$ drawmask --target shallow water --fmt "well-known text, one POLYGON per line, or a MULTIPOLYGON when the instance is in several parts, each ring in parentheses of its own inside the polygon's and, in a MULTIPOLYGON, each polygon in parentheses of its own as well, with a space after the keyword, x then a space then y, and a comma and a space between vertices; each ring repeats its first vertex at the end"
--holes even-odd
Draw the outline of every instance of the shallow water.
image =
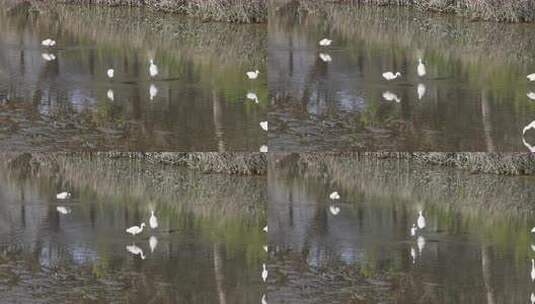
POLYGON ((501 177, 469 174, 458 170, 423 168, 404 162, 372 161, 331 163, 326 170, 298 169, 294 160, 286 162, 270 171, 269 184, 269 238, 270 246, 277 249, 271 258, 270 299, 277 303, 360 303, 529 303, 533 285, 531 275, 531 259, 535 257, 535 252, 530 248, 535 240, 530 231, 533 224, 533 178, 501 177), (416 237, 410 236, 410 227, 417 222, 419 209, 423 211, 427 226, 418 232, 416 237), (334 202, 329 199, 331 191, 339 191, 341 200, 334 202))
POLYGON ((265 132, 259 127, 259 122, 266 119, 267 87, 265 77, 265 38, 267 31, 265 25, 236 25, 220 23, 204 23, 195 19, 169 14, 160 14, 136 8, 115 8, 91 6, 49 6, 37 4, 37 9, 20 6, 7 5, 2 1, 0 8, 0 100, 1 117, 0 142, 3 150, 22 151, 77 151, 81 150, 176 151, 256 151, 267 141, 265 132), (149 58, 154 58, 160 74, 152 79, 149 75, 149 58), (256 69, 261 70, 260 78, 254 81, 247 79, 245 72, 256 69), (56 48, 41 47, 41 41, 50 37, 57 41, 56 48), (111 81, 106 74, 111 67, 116 71, 111 81), (247 98, 247 93, 255 93, 259 103, 247 98))
POLYGON ((261 230, 265 222, 265 180, 257 177, 233 177, 201 174, 191 171, 160 167, 148 167, 137 162, 96 160, 66 158, 48 167, 33 171, 18 165, 9 169, 3 166, 0 175, 0 290, 4 302, 13 303, 126 303, 259 303, 264 291, 260 274, 265 257, 265 233, 261 230), (133 237, 125 232, 126 227, 149 221, 151 208, 156 209, 159 225, 157 229, 146 228, 139 236, 133 237), (58 191, 71 191, 72 199, 58 201, 55 197, 58 191), (141 249, 145 259, 128 251, 126 247, 134 245, 141 249), (58 205, 68 208, 71 212, 63 215, 57 211, 58 205))
POLYGON ((327 13, 316 16, 299 16, 289 7, 271 15, 268 34, 269 91, 274 101, 270 115, 270 146, 273 151, 378 150, 401 151, 524 151, 535 150, 535 128, 531 128, 523 134, 523 129, 535 120, 535 100, 530 100, 526 94, 535 91, 535 86, 527 81, 526 75, 535 72, 535 62, 532 55, 535 25, 520 25, 474 22, 456 17, 448 17, 399 8, 338 5, 326 8, 327 13), (385 71, 401 72, 401 78, 390 82, 381 77, 385 71), (417 75, 418 57, 422 57, 428 74, 423 77, 417 75), (334 41, 330 47, 319 47, 318 42, 326 36, 334 41), (330 62, 323 61, 326 55, 330 56, 330 62))

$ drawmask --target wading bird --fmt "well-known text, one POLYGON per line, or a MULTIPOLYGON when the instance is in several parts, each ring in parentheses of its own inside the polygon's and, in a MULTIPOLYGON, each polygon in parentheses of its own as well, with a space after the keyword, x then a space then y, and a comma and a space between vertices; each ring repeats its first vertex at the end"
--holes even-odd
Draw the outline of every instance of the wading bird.
POLYGON ((114 69, 109 69, 108 68, 107 73, 108 78, 114 78, 114 69))
POLYGON ((257 71, 250 71, 246 73, 247 77, 252 80, 257 79, 259 75, 259 70, 255 70, 257 71))
POLYGON ((529 81, 535 81, 535 73, 528 75, 527 77, 529 81))
POLYGON ((250 92, 246 95, 247 99, 248 99, 253 101, 258 104, 259 102, 259 100, 256 94, 251 92, 250 92))
POLYGON ((67 207, 61 206, 57 206, 56 208, 57 212, 58 212, 64 215, 69 214, 71 213, 71 209, 67 207))
POLYGON ((329 196, 330 199, 332 200, 336 200, 340 199, 340 197, 339 193, 335 191, 336 192, 332 192, 329 196))
POLYGON ((149 221, 149 225, 151 229, 155 229, 158 228, 158 222, 157 218, 154 214, 154 210, 151 210, 151 215, 149 221))
POLYGON ((424 216, 423 217, 423 212, 421 209, 419 212, 419 216, 417 222, 417 224, 419 229, 424 229, 426 226, 426 220, 424 216))
POLYGON ((268 225, 266 225, 263 229, 264 232, 268 232, 268 225))
POLYGON ((421 58, 418 59, 417 73, 419 77, 422 77, 426 75, 426 68, 424 64, 423 63, 421 58))
POLYGON ((330 46, 332 44, 332 40, 330 40, 326 38, 325 38, 319 41, 319 43, 320 46, 330 46))
POLYGON ((263 248, 265 252, 268 252, 269 249, 267 245, 264 245, 263 248))
POLYGON ((126 246, 127 251, 135 255, 140 255, 141 259, 145 260, 145 257, 141 248, 140 248, 134 244, 132 245, 126 246))
POLYGON ((410 232, 411 236, 415 236, 417 231, 417 228, 415 224, 413 224, 410 230, 410 232))
POLYGON ((264 293, 261 299, 261 304, 267 304, 266 296, 264 293))
POLYGON ((149 74, 152 77, 156 77, 159 73, 158 67, 154 64, 154 60, 152 59, 150 59, 149 74))
POLYGON ((41 43, 42 46, 51 47, 55 46, 56 45, 56 41, 49 38, 44 40, 41 43))
POLYGON ((392 72, 386 72, 382 74, 383 78, 386 78, 384 79, 391 81, 389 80, 393 80, 401 76, 401 74, 400 72, 396 72, 395 74, 392 72))
POLYGON ((261 153, 268 153, 268 146, 266 145, 262 145, 259 150, 261 153))
POLYGON ((383 93, 383 98, 388 101, 395 101, 396 103, 400 103, 401 101, 401 99, 395 94, 389 91, 387 91, 383 93))
POLYGON ((56 196, 57 199, 62 199, 60 200, 69 199, 71 197, 71 193, 67 192, 60 192, 62 193, 58 193, 56 196))
POLYGON ((126 228, 126 232, 135 236, 136 235, 142 232, 145 225, 145 223, 141 223, 141 225, 139 226, 133 226, 127 229, 126 228))
POLYGON ((261 123, 259 124, 264 131, 268 131, 268 121, 261 121, 263 122, 259 122, 261 123))
POLYGON ((263 270, 261 275, 264 282, 266 282, 268 276, 268 272, 266 268, 266 264, 263 264, 263 270))
POLYGON ((535 260, 533 259, 531 259, 531 277, 532 281, 535 281, 535 260))
POLYGON ((532 100, 535 100, 535 93, 533 92, 529 92, 527 95, 528 98, 532 100))

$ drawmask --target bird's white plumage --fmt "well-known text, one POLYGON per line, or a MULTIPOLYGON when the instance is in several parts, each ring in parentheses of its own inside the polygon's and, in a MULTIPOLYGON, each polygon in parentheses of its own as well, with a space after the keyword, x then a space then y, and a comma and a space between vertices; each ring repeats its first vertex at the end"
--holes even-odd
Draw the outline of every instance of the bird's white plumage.
POLYGON ((395 101, 396 103, 400 103, 401 101, 401 99, 395 94, 389 91, 387 91, 383 93, 383 98, 388 101, 395 101))
POLYGON ((269 249, 267 245, 264 245, 263 248, 265 252, 268 252, 269 249))
POLYGON ((387 80, 393 80, 401 76, 401 73, 399 72, 394 73, 392 72, 386 72, 382 74, 383 78, 385 78, 387 80))
POLYGON ((114 101, 114 91, 111 89, 110 88, 107 92, 107 98, 112 101, 114 101))
POLYGON ((421 58, 418 59, 417 73, 419 77, 422 77, 426 75, 426 68, 424 64, 423 63, 421 58))
POLYGON ((140 255, 141 259, 145 260, 145 257, 143 253, 143 250, 139 247, 134 244, 126 246, 127 251, 133 254, 134 255, 140 255))
POLYGON ((151 84, 149 90, 149 96, 151 101, 155 100, 154 99, 158 94, 158 88, 153 84, 151 84))
POLYGON ((159 73, 159 70, 156 64, 155 64, 153 59, 150 59, 149 71, 149 75, 152 77, 156 77, 159 73))
POLYGON ((259 70, 255 70, 257 71, 250 71, 246 73, 247 77, 252 80, 257 79, 260 73, 259 70))
POLYGON ((426 220, 424 216, 423 215, 423 211, 420 210, 417 222, 418 229, 424 229, 426 226, 426 220))
POLYGON ((263 268, 262 273, 261 275, 264 282, 266 282, 268 275, 268 271, 266 267, 266 264, 263 264, 263 268))
POLYGON ((52 39, 48 38, 44 40, 41 43, 42 46, 48 47, 52 47, 56 45, 56 41, 52 39))
POLYGON ((528 75, 527 76, 528 80, 531 81, 535 81, 535 73, 528 75))
POLYGON ((41 55, 44 60, 50 62, 50 61, 54 61, 56 58, 54 54, 48 53, 42 53, 42 55, 41 55))
POLYGON ((334 216, 338 215, 340 211, 340 208, 337 206, 330 206, 329 209, 330 213, 334 216))
POLYGON ((323 38, 323 39, 319 41, 319 45, 322 46, 330 46, 332 44, 332 40, 325 38, 323 38))
POLYGON ((248 92, 246 96, 247 98, 247 99, 251 100, 258 104, 259 102, 259 100, 256 94, 251 92, 249 92, 249 94, 248 92))
POLYGON ((67 192, 61 192, 56 195, 57 200, 58 199, 62 199, 60 200, 69 199, 71 197, 71 193, 67 192))
POLYGON ((319 56, 322 61, 327 63, 332 62, 332 58, 329 54, 321 53, 320 52, 319 56))
POLYGON ((535 281, 535 260, 533 259, 531 259, 531 277, 532 281, 535 281))
POLYGON ((59 212, 61 214, 66 215, 71 213, 73 211, 69 208, 64 206, 57 206, 56 208, 57 212, 59 212))
POLYGON ((261 153, 268 153, 268 146, 266 145, 262 145, 259 150, 261 153))
POLYGON ((417 91, 418 99, 421 100, 424 96, 426 92, 426 86, 424 84, 420 83, 417 87, 417 91))
POLYGON ((145 223, 141 223, 141 225, 139 226, 133 226, 127 229, 126 230, 127 233, 134 235, 136 235, 142 232, 145 225, 145 223))
POLYGON ((264 232, 268 232, 268 225, 264 226, 263 230, 264 232))
POLYGON ((332 192, 329 196, 330 199, 332 200, 336 200, 340 199, 340 196, 338 192, 336 191, 332 192))
POLYGON ((266 296, 264 293, 261 299, 261 304, 267 304, 266 296))
POLYGON ((535 92, 529 92, 528 94, 527 92, 527 97, 532 100, 535 100, 535 92))
POLYGON ((154 210, 151 210, 151 215, 149 221, 149 225, 151 229, 155 229, 158 228, 158 222, 157 218, 154 213, 154 210))
POLYGON ((114 71, 115 73, 114 69, 108 69, 107 71, 107 75, 109 79, 114 78, 114 71))
POLYGON ((268 131, 268 121, 263 121, 259 123, 259 124, 262 129, 262 130, 267 131, 268 131))

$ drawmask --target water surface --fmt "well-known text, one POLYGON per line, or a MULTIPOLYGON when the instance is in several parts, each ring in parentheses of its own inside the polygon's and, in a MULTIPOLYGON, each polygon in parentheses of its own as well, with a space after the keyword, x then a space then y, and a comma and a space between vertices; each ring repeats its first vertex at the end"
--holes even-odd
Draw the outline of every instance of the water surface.
POLYGON ((471 174, 458 170, 426 168, 402 161, 336 161, 305 169, 294 160, 287 160, 270 170, 269 185, 269 201, 270 247, 276 248, 271 257, 269 300, 278 303, 406 303, 529 303, 531 292, 535 292, 531 275, 531 259, 535 257, 535 253, 530 247, 535 241, 530 231, 533 224, 534 178, 501 177, 471 174), (417 222, 418 210, 423 210, 427 226, 414 237, 410 236, 410 227, 417 222), (339 191, 341 200, 334 202, 329 199, 331 191, 339 191))
POLYGON ((260 121, 266 120, 265 41, 267 30, 264 24, 240 25, 220 23, 204 23, 199 20, 172 14, 162 14, 137 8, 63 5, 11 5, 5 0, 0 8, 0 103, 1 115, 0 144, 3 150, 20 151, 69 151, 92 150, 165 151, 256 151, 267 142, 265 133, 259 126, 260 121), (149 61, 152 57, 159 69, 159 76, 149 77, 149 61), (262 71, 258 80, 252 81, 246 78, 245 72, 257 69, 262 71), (57 41, 56 48, 41 47, 41 41, 50 37, 57 41), (106 74, 111 67, 116 71, 111 81, 106 74), (249 93, 256 94, 257 100, 247 99, 249 93))
POLYGON ((391 8, 363 6, 334 5, 325 7, 325 12, 312 16, 288 7, 275 11, 270 19, 268 41, 269 89, 273 102, 271 114, 270 146, 273 151, 323 151, 327 150, 408 151, 522 151, 535 150, 535 127, 523 132, 535 119, 535 100, 530 100, 526 94, 535 91, 535 85, 528 83, 526 75, 535 72, 535 63, 533 56, 535 24, 504 24, 476 22, 456 17, 427 14, 403 8, 391 8), (389 82, 381 77, 385 71, 401 72, 402 78, 389 82), (417 75, 418 58, 422 58, 428 74, 422 78, 417 75), (330 47, 319 47, 318 42, 326 36, 334 41, 330 47), (326 55, 330 56, 331 62, 325 62, 326 55))
POLYGON ((261 230, 265 223, 265 180, 257 177, 235 177, 201 174, 191 171, 146 165, 134 162, 62 158, 54 162, 48 155, 42 158, 40 170, 22 163, 3 166, 0 175, 0 289, 3 301, 10 303, 252 303, 259 302, 264 291, 260 274, 265 257, 265 233, 261 230), (132 237, 125 232, 126 228, 144 222, 148 223, 151 209, 155 209, 159 224, 157 229, 147 229, 138 236, 132 237), (64 201, 56 199, 56 192, 71 191, 72 198, 64 201), (126 246, 136 246, 143 251, 144 259, 128 251, 126 246), (57 211, 60 206, 71 210, 67 215, 57 211))

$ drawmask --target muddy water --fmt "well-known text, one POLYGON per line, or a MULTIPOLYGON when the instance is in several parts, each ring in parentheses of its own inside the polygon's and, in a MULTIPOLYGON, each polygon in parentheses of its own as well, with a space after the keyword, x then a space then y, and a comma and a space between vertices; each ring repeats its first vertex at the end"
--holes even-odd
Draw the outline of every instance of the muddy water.
POLYGON ((532 55, 535 25, 519 25, 473 22, 465 19, 423 13, 406 9, 339 5, 326 8, 324 12, 314 16, 299 14, 291 8, 285 8, 273 13, 270 20, 268 41, 269 87, 274 103, 271 118, 270 143, 273 151, 378 150, 403 151, 524 151, 535 150, 535 123, 523 132, 535 119, 535 100, 530 100, 527 94, 535 91, 535 86, 527 81, 526 75, 535 72, 535 63, 532 55), (387 71, 401 72, 401 77, 393 81, 383 80, 382 73, 387 71), (417 75, 418 57, 423 59, 427 73, 423 78, 417 75), (326 36, 334 41, 330 47, 319 47, 318 42, 326 36))
POLYGON ((274 166, 269 179, 269 198, 270 245, 276 249, 271 258, 270 300, 278 303, 529 303, 531 292, 535 291, 531 275, 531 260, 535 255, 531 247, 535 240, 530 231, 533 224, 534 178, 500 177, 468 174, 462 171, 427 168, 404 162, 376 161, 331 161, 317 167, 299 168, 294 159, 274 166), (410 236, 410 227, 418 222, 418 210, 422 210, 427 225, 414 236, 410 236), (342 198, 334 203, 328 198, 331 191, 338 191, 342 198))
POLYGON ((14 1, 3 1, 0 10, 0 103, 1 115, 0 144, 4 150, 29 151, 127 150, 136 151, 256 151, 267 141, 265 133, 259 126, 260 121, 266 120, 267 87, 265 77, 265 38, 267 31, 265 25, 236 25, 217 23, 207 23, 181 16, 160 14, 140 9, 53 5, 15 6, 6 4, 14 1), (153 58, 160 72, 155 78, 149 75, 149 58, 153 58), (256 81, 247 80, 245 72, 257 69, 262 72, 256 81), (41 40, 52 38, 58 42, 54 48, 41 47, 41 40), (114 79, 108 79, 107 69, 115 69, 114 79), (256 94, 257 100, 247 99, 249 93, 256 94))
POLYGON ((203 175, 174 168, 147 166, 134 162, 95 160, 66 158, 51 162, 48 155, 40 169, 31 169, 18 165, 2 168, 0 178, 0 290, 4 302, 16 303, 258 303, 264 292, 260 273, 265 259, 265 233, 261 230, 265 223, 265 181, 261 178, 203 175), (147 229, 134 238, 125 232, 125 228, 143 222, 149 223, 150 209, 155 209, 159 224, 157 229, 147 229), (57 200, 55 196, 58 191, 71 191, 72 198, 67 200, 57 200), (144 259, 128 251, 127 246, 135 246, 143 252, 144 259), (67 215, 57 211, 60 206, 68 209, 67 215))

